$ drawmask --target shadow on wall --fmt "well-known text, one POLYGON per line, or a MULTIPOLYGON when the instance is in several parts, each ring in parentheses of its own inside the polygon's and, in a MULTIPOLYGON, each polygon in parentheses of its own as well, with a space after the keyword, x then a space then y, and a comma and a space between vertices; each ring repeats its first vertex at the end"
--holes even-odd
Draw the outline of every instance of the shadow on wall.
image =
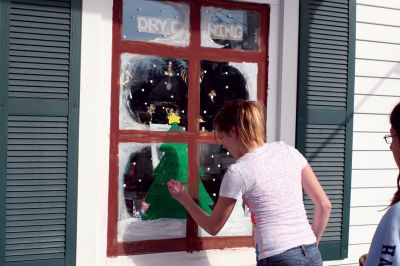
MULTIPOLYGON (((133 256, 129 257, 131 261, 131 266, 135 265, 136 266, 156 266, 163 265, 186 266, 213 266, 208 259, 207 253, 203 251, 198 252, 178 252, 160 253, 143 255, 133 256)), ((226 264, 217 264, 221 266, 226 264)), ((214 266, 218 266, 215 263, 214 266)))
MULTIPOLYGON (((381 85, 385 82, 385 78, 390 78, 391 75, 395 73, 400 75, 400 64, 396 64, 386 75, 387 76, 383 77, 381 77, 380 81, 376 84, 370 92, 372 96, 374 92, 378 90, 381 85)), ((349 114, 348 115, 345 120, 341 126, 345 126, 349 121, 353 119, 354 113, 355 113, 364 105, 367 100, 368 97, 364 97, 354 108, 353 112, 349 114)), ((327 141, 326 143, 317 149, 314 153, 310 155, 310 160, 314 159, 314 155, 318 155, 329 143, 327 141)), ((329 140, 337 134, 341 129, 339 126, 335 131, 331 133, 329 137, 327 137, 327 140, 329 140)))
MULTIPOLYGON (((392 74, 399 74, 400 76, 400 63, 398 63, 387 73, 385 77, 381 77, 380 80, 374 87, 370 92, 370 94, 372 94, 384 83, 386 78, 391 78, 392 74)), ((364 97, 362 101, 359 102, 357 106, 354 107, 354 113, 364 104, 367 98, 368 97, 364 97)))
MULTIPOLYGON (((355 113, 364 105, 367 100, 368 97, 364 97, 354 108, 353 112, 348 114, 345 120, 335 131, 330 134, 327 138, 328 141, 322 145, 322 146, 316 149, 316 151, 309 156, 309 160, 311 160, 316 156, 324 149, 330 144, 327 142, 333 137, 340 131, 342 126, 346 126, 346 125, 349 121, 353 119, 354 113, 355 113)), ((392 74, 400 74, 400 64, 396 64, 386 75, 380 78, 380 80, 369 93, 372 94, 385 82, 385 78, 386 78, 390 79, 392 74)))

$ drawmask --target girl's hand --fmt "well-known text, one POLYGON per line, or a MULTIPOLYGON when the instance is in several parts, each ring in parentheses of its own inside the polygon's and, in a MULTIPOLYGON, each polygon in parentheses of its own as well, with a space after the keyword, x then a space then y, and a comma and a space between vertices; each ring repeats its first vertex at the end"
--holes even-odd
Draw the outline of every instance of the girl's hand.
POLYGON ((366 260, 368 254, 366 254, 362 255, 359 259, 359 265, 362 266, 363 266, 366 260))
POLYGON ((180 182, 174 179, 170 179, 167 183, 167 185, 170 195, 179 202, 182 202, 186 198, 190 198, 190 197, 183 184, 180 182))
POLYGON ((174 179, 170 179, 167 183, 167 187, 171 196, 179 202, 189 213, 194 220, 204 229, 211 235, 216 235, 222 228, 228 219, 235 205, 236 199, 225 197, 220 196, 215 206, 211 215, 209 215, 194 201, 186 190, 184 185, 180 182, 174 179))

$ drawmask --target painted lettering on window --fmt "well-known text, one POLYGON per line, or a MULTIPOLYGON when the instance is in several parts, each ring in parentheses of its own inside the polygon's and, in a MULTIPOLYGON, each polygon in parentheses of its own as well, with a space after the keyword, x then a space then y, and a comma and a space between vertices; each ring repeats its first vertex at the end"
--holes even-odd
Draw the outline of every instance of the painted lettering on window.
POLYGON ((178 20, 170 18, 162 18, 143 16, 137 16, 138 27, 138 31, 141 32, 153 33, 167 35, 173 35, 177 33, 180 28, 182 28, 182 26, 178 20))
POLYGON ((208 31, 210 34, 212 39, 233 40, 238 41, 242 41, 243 39, 243 29, 242 25, 238 24, 222 24, 208 23, 208 31))

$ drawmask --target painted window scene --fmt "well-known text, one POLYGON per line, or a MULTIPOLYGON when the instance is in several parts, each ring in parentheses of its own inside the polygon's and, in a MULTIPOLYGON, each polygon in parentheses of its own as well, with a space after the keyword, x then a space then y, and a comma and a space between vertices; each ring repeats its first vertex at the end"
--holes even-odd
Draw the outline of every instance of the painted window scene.
MULTIPOLYGON (((187 144, 183 143, 144 144, 138 143, 120 143, 120 188, 118 238, 119 242, 177 238, 186 236, 186 222, 187 214, 185 209, 175 200, 169 194, 166 183, 169 179, 173 178, 183 183, 188 189, 188 163, 187 144)), ((199 170, 199 197, 198 204, 206 213, 210 214, 218 198, 218 194, 223 175, 227 169, 234 161, 233 157, 219 145, 209 145, 203 144, 200 148, 201 166, 199 170)), ((238 201, 228 221, 217 236, 251 235, 253 230, 248 209, 242 201, 238 201)), ((204 230, 199 227, 199 236, 210 236, 204 230)), ((173 124, 170 130, 179 130, 177 124, 173 124)))
MULTIPOLYGON (((188 182, 187 177, 188 167, 187 144, 183 143, 144 144, 134 143, 120 143, 120 189, 118 235, 119 242, 158 239, 180 238, 186 236, 186 212, 184 208, 170 196, 167 188, 166 183, 170 178, 174 178, 185 184, 188 182)), ((204 190, 202 195, 207 196, 202 205, 203 209, 210 212, 211 200, 204 190)))
POLYGON ((214 117, 227 101, 237 99, 245 99, 256 100, 257 96, 257 75, 258 71, 256 63, 250 63, 244 62, 240 63, 230 62, 219 62, 202 60, 201 65, 200 90, 200 120, 199 127, 200 131, 212 131, 212 125, 214 117))
POLYGON ((168 122, 168 117, 173 114, 179 116, 179 122, 184 132, 187 128, 187 109, 188 101, 187 72, 187 61, 180 59, 158 57, 124 53, 121 57, 120 88, 120 129, 167 131, 169 129, 168 122))
MULTIPOLYGON (((214 144, 201 144, 199 149, 200 161, 200 166, 203 172, 200 178, 206 189, 212 199, 214 204, 218 201, 218 195, 223 176, 229 167, 235 160, 229 152, 220 145, 214 144)), ((242 200, 238 200, 228 220, 217 236, 252 236, 252 225, 250 217, 250 212, 248 208, 242 200)), ((200 227, 198 227, 199 236, 210 236, 207 232, 200 227)))
MULTIPOLYGON (((125 53, 121 55, 120 88, 120 129, 148 130, 163 131, 168 130, 168 117, 173 113, 180 117, 180 127, 185 131, 187 130, 188 94, 188 61, 182 59, 157 57, 125 53)), ((200 106, 198 123, 200 131, 212 131, 212 123, 215 116, 226 101, 237 99, 248 99, 255 100, 257 96, 257 64, 244 62, 240 63, 230 62, 203 61, 201 63, 200 84, 200 106)))

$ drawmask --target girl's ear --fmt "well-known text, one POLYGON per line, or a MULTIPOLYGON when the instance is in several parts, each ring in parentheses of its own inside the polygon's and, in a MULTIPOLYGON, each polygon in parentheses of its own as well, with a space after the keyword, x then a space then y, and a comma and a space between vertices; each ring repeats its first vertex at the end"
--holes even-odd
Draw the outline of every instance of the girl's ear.
POLYGON ((232 128, 229 133, 231 137, 232 136, 238 136, 238 133, 235 127, 232 127, 232 128))

